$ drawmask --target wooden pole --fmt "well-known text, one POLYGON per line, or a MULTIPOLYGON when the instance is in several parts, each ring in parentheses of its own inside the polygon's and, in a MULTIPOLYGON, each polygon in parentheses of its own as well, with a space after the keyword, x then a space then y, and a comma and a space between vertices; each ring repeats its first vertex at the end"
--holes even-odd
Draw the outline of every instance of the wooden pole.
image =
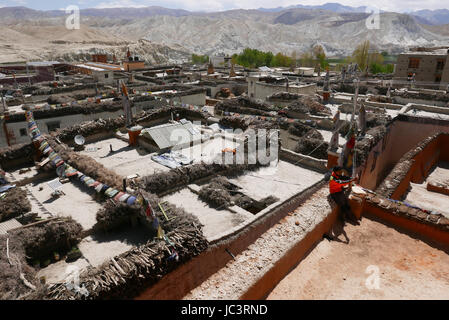
POLYGON ((3 111, 6 112, 7 112, 7 108, 5 100, 2 92, 0 92, 1 99, 2 101, 3 111))
POLYGON ((355 93, 353 99, 353 112, 351 118, 351 124, 354 121, 356 112, 357 104, 359 89, 359 81, 356 77, 356 79, 354 79, 354 83, 356 87, 355 89, 355 93))

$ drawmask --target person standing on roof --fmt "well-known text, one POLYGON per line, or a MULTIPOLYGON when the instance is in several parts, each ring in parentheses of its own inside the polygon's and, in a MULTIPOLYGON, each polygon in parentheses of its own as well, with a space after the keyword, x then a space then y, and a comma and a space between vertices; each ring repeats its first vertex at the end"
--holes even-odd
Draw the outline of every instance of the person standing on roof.
POLYGON ((345 193, 345 188, 351 184, 356 179, 352 179, 344 175, 344 169, 338 166, 333 168, 332 173, 330 177, 329 184, 329 188, 331 197, 337 204, 340 208, 340 216, 343 221, 347 220, 357 224, 357 219, 351 211, 348 201, 347 195, 345 193))

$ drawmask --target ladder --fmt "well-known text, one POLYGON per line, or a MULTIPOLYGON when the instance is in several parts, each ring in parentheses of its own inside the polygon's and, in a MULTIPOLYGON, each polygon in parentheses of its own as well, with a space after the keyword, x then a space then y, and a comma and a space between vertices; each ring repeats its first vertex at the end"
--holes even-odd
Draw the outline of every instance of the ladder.
POLYGON ((164 208, 163 204, 167 204, 167 201, 162 202, 158 203, 158 206, 163 214, 167 222, 173 220, 174 218, 175 217, 168 218, 167 213, 172 213, 170 208, 164 208))

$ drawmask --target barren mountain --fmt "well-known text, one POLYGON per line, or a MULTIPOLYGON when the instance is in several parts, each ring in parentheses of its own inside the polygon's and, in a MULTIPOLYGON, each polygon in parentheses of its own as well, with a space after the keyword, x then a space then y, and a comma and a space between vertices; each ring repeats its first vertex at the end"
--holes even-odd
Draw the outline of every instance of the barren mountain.
POLYGON ((441 9, 437 10, 421 10, 410 13, 414 16, 423 19, 426 23, 427 24, 436 25, 440 25, 449 23, 449 10, 447 9, 441 9))
POLYGON ((91 53, 102 53, 115 54, 118 59, 125 57, 127 47, 148 62, 154 64, 168 63, 188 59, 190 55, 184 48, 172 48, 165 45, 154 43, 144 39, 140 40, 136 39, 133 41, 115 36, 103 30, 82 25, 80 30, 69 30, 61 23, 56 24, 54 20, 46 25, 41 21, 35 21, 16 25, 2 26, 3 35, 0 41, 0 62, 22 61, 29 60, 54 60, 77 61, 89 61, 91 53))
MULTIPOLYGON (((157 16, 125 23, 105 24, 104 27, 111 33, 123 38, 132 33, 133 37, 145 38, 156 43, 163 43, 169 46, 182 46, 193 52, 210 54, 221 52, 231 54, 248 47, 275 52, 282 52, 290 54, 293 50, 300 52, 308 49, 315 44, 322 44, 329 55, 346 55, 352 52, 357 44, 364 40, 369 40, 380 49, 395 52, 403 51, 407 46, 442 45, 448 43, 448 37, 434 33, 424 28, 408 15, 393 13, 381 13, 380 18, 380 29, 369 30, 366 25, 367 13, 336 13, 324 10, 292 9, 277 13, 247 12, 243 10, 205 15, 195 15, 179 17, 167 16, 157 16)), ((96 24, 101 28, 101 23, 96 24)))
POLYGON ((233 10, 211 13, 199 13, 155 7, 143 8, 105 9, 87 9, 81 11, 82 28, 78 30, 66 30, 64 11, 53 11, 43 12, 19 7, 17 8, 0 8, 0 23, 3 35, 0 39, 0 61, 46 59, 84 60, 88 58, 88 54, 99 51, 114 54, 120 59, 128 44, 138 54, 150 63, 164 63, 187 60, 191 53, 208 54, 224 53, 233 54, 249 47, 276 53, 281 52, 289 54, 293 51, 300 53, 317 44, 321 44, 328 55, 346 55, 351 54, 357 44, 365 40, 370 40, 377 48, 394 53, 400 52, 410 46, 448 45, 449 36, 445 33, 427 26, 420 25, 415 18, 405 14, 391 13, 381 13, 380 18, 380 29, 369 29, 366 24, 368 14, 361 12, 335 12, 330 10, 297 8, 285 10, 265 12, 260 10, 233 10))
POLYGON ((444 24, 446 25, 440 25, 424 26, 426 29, 434 33, 439 34, 444 36, 449 37, 449 24, 444 24))

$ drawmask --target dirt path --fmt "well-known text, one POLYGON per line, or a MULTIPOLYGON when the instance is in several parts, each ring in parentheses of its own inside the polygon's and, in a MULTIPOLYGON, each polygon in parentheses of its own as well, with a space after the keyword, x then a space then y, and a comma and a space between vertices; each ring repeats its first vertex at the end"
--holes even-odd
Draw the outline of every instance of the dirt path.
MULTIPOLYGON (((345 230, 349 239, 349 244, 333 241, 324 240, 292 271, 282 280, 267 299, 421 299, 449 299, 449 255, 422 242, 375 221, 364 219, 360 226, 346 225, 345 230), (374 273, 377 267, 379 271, 379 289, 375 289, 374 273), (373 266, 371 271, 367 272, 368 266, 373 266), (371 289, 366 286, 366 282, 369 277, 368 285, 371 289)), ((341 241, 346 239, 340 234, 341 241)))

